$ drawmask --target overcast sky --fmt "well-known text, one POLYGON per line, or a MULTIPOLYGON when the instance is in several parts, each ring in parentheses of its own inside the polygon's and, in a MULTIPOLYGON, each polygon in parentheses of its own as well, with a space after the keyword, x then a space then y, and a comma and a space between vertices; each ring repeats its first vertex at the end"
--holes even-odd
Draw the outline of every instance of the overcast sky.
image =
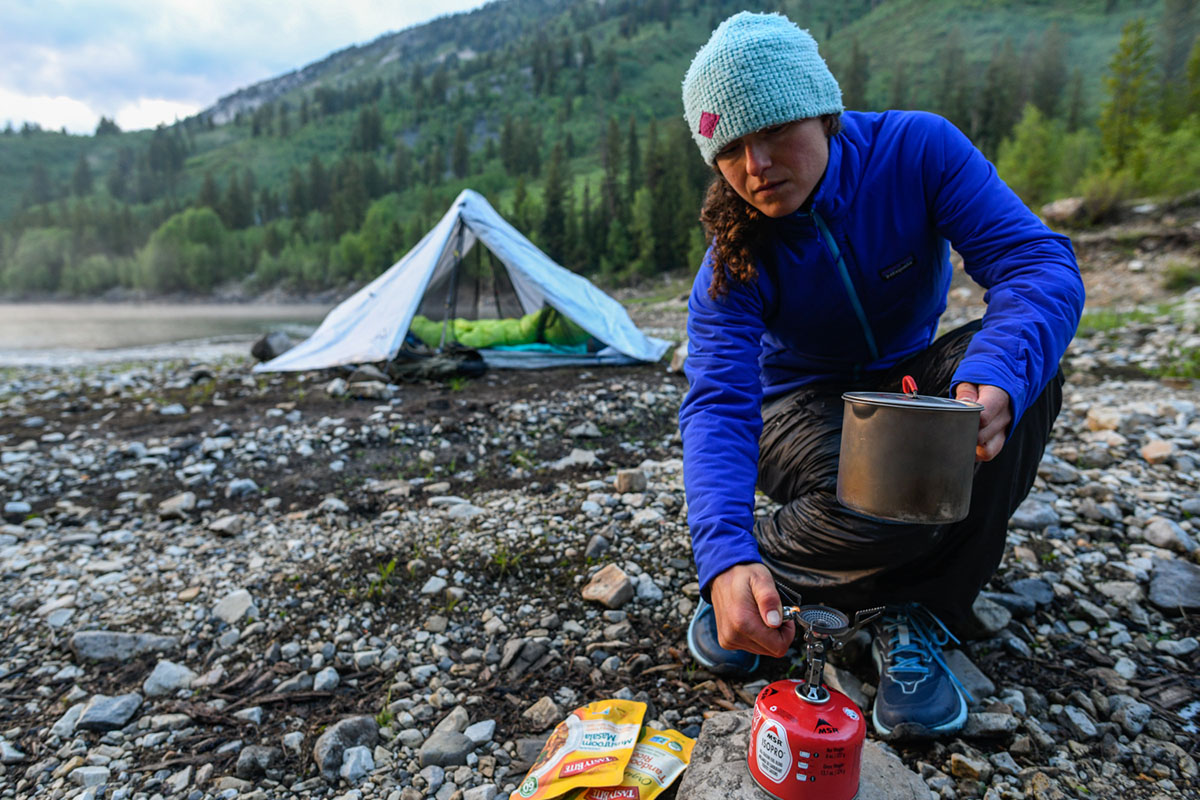
POLYGON ((238 89, 309 64, 334 51, 446 14, 478 7, 484 0, 235 0, 0 0, 0 125, 36 122, 44 128, 91 134, 101 115, 114 118, 123 131, 150 127, 190 115, 238 89))

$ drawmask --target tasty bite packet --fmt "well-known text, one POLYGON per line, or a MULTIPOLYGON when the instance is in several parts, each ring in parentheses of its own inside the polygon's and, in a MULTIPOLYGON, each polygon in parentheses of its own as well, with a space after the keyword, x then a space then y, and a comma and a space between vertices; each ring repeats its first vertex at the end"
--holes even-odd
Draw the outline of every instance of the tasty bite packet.
POLYGON ((579 790, 570 800, 652 800, 669 787, 688 765, 695 741, 675 730, 660 731, 647 727, 643 731, 626 767, 620 785, 579 790))
POLYGON ((510 796, 510 800, 541 800, 560 796, 582 787, 609 786, 619 782, 634 750, 646 708, 645 703, 623 700, 600 700, 575 710, 555 728, 523 782, 510 796))

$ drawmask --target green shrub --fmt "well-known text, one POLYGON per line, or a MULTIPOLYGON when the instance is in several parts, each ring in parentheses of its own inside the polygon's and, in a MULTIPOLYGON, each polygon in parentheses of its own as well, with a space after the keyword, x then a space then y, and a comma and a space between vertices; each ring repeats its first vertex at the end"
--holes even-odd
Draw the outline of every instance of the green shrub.
POLYGON ((140 286, 158 291, 207 291, 234 272, 234 253, 227 230, 215 212, 206 207, 188 209, 169 218, 152 234, 146 246, 138 255, 141 268, 140 286))
POLYGON ((1078 192, 1083 198, 1085 211, 1090 222, 1094 224, 1107 220, 1114 216, 1121 204, 1134 195, 1132 178, 1127 171, 1115 171, 1103 170, 1088 175, 1080 181, 1078 192))
POLYGON ((1142 195, 1165 197, 1176 197, 1195 190, 1200 184, 1200 116, 1194 115, 1186 119, 1175 131, 1165 132, 1155 122, 1142 126, 1130 159, 1138 193, 1142 195))
POLYGON ((1200 266, 1191 263, 1175 261, 1168 264, 1163 279, 1163 285, 1166 290, 1182 292, 1200 284, 1200 266))

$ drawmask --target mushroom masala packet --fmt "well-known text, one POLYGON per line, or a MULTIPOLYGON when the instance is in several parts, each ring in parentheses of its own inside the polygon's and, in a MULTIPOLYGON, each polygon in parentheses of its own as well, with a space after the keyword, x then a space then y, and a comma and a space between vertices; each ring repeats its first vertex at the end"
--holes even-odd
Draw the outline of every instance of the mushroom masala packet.
POLYGON ((581 788, 613 786, 619 783, 634 751, 646 710, 646 704, 635 701, 611 699, 597 701, 575 710, 556 726, 522 783, 510 796, 510 800, 547 800, 581 788))

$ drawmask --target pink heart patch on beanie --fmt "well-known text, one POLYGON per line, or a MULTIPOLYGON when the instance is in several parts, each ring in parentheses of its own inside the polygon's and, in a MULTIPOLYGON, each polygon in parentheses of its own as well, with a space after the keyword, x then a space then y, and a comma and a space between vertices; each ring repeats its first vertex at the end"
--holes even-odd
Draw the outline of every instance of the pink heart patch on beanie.
POLYGON ((699 133, 703 136, 710 139, 712 138, 717 124, 720 118, 720 115, 705 111, 701 115, 699 125, 699 133))

